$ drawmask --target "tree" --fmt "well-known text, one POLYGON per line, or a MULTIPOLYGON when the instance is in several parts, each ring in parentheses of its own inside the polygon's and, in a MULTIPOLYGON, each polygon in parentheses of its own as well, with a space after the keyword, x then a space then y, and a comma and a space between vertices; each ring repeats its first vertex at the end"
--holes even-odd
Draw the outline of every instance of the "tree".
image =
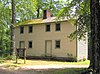
POLYGON ((9 27, 11 23, 11 19, 9 19, 11 15, 9 7, 7 4, 9 4, 9 2, 10 1, 6 0, 3 2, 4 1, 0 1, 0 50, 9 50, 10 48, 10 29, 9 31, 10 28, 9 27))
POLYGON ((100 33, 99 35, 100 31, 100 14, 99 16, 100 12, 100 7, 99 0, 91 0, 90 3, 91 17, 91 48, 92 46, 91 50, 92 54, 91 60, 93 72, 93 74, 100 74, 100 63, 99 65, 100 61, 100 33))
POLYGON ((87 31, 89 34, 90 30, 90 18, 89 20, 90 16, 90 0, 72 0, 68 2, 67 0, 66 0, 67 2, 66 1, 66 6, 64 7, 58 12, 57 16, 59 19, 60 16, 64 16, 62 17, 66 16, 68 20, 68 21, 72 23, 72 25, 77 25, 77 27, 78 25, 77 30, 70 34, 69 38, 73 40, 74 39, 75 39, 77 35, 78 37, 78 39, 82 39, 83 36, 84 38, 87 31))
POLYGON ((15 50, 14 39, 14 26, 16 22, 16 21, 15 17, 16 18, 15 14, 16 16, 15 11, 15 0, 12 0, 12 4, 11 2, 12 6, 12 19, 11 32, 11 49, 12 53, 10 53, 14 55, 15 54, 15 50))
POLYGON ((95 74, 100 74, 100 63, 99 65, 100 61, 100 33, 99 35, 100 31, 100 14, 99 16, 100 12, 100 6, 99 2, 100 2, 99 0, 79 0, 81 1, 77 0, 72 0, 68 6, 63 8, 62 11, 61 9, 58 15, 58 17, 62 15, 66 15, 67 13, 68 17, 69 18, 73 18, 74 15, 75 17, 77 20, 74 21, 77 23, 74 23, 78 26, 78 30, 73 32, 69 37, 73 39, 77 37, 74 36, 78 35, 80 40, 82 36, 83 37, 86 32, 89 32, 90 34, 90 38, 89 36, 90 42, 90 47, 89 51, 91 56, 90 57, 90 67, 88 68, 92 69, 92 73, 95 74), (72 12, 71 8, 74 7, 76 8, 74 12, 76 14, 70 14, 71 10, 72 12), (91 16, 91 25, 90 23, 89 19, 90 20, 89 16, 90 18, 91 16), (77 19, 76 17, 77 15, 78 17, 77 19), (62 13, 64 14, 61 14, 62 13))

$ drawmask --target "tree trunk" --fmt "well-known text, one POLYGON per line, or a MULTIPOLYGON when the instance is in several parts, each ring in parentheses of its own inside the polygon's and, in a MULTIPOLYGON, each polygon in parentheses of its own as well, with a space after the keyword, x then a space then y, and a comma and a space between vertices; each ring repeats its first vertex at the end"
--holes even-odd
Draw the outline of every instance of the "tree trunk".
POLYGON ((94 9, 95 9, 93 6, 94 1, 92 0, 90 2, 90 7, 91 15, 90 19, 91 18, 91 23, 90 27, 91 31, 90 38, 90 51, 89 49, 90 55, 89 53, 90 59, 90 69, 91 67, 94 71, 94 62, 95 62, 94 58, 95 58, 94 54, 95 50, 94 51, 95 47, 94 43, 95 35, 95 30, 94 26, 95 28, 94 21, 96 20, 92 19, 93 17, 94 19, 94 13, 95 13, 94 9))
POLYGON ((90 4, 91 18, 91 57, 90 62, 92 63, 90 63, 92 67, 91 67, 93 70, 93 74, 100 74, 100 63, 99 65, 100 61, 100 33, 99 35, 100 31, 100 24, 99 20, 100 22, 100 17, 99 12, 100 14, 99 9, 99 0, 90 0, 90 4))
POLYGON ((0 41, 0 56, 2 56, 3 44, 3 32, 1 32, 0 36, 1 34, 0 41))
POLYGON ((11 32, 11 54, 14 55, 15 54, 15 50, 14 39, 14 31, 15 19, 15 0, 12 0, 12 19, 11 32))
POLYGON ((37 18, 39 18, 40 10, 39 12, 40 9, 38 7, 37 12, 37 18))

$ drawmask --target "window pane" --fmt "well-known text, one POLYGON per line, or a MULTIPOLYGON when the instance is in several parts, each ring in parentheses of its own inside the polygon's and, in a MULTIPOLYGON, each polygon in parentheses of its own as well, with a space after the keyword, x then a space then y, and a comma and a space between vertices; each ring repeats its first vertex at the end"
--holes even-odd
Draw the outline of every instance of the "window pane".
POLYGON ((29 48, 32 48, 32 41, 29 41, 29 46, 28 44, 29 48))
POLYGON ((50 31, 50 24, 49 24, 47 25, 46 26, 46 32, 50 31))
POLYGON ((22 25, 20 28, 20 32, 21 34, 24 33, 24 27, 22 25))
POLYGON ((33 29, 33 26, 29 26, 29 33, 32 33, 33 29))
POLYGON ((60 40, 57 40, 55 45, 57 45, 54 47, 59 48, 60 48, 60 40))
POLYGON ((57 23, 56 26, 56 31, 60 31, 60 23, 57 23))

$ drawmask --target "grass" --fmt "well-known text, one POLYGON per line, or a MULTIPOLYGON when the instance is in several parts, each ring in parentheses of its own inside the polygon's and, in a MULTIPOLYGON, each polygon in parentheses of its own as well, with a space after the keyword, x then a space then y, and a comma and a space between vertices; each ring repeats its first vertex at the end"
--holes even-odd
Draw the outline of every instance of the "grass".
MULTIPOLYGON (((18 64, 15 65, 42 65, 40 64, 44 65, 55 64, 59 64, 57 65, 61 64, 74 65, 87 65, 91 62, 89 60, 78 62, 66 62, 56 61, 42 60, 26 60, 26 64, 24 64, 24 60, 22 59, 18 59, 18 64)), ((3 61, 5 61, 1 64, 15 64, 15 60, 4 60, 6 61, 2 60, 3 61)))
MULTIPOLYGON (((90 61, 89 60, 82 62, 84 61, 78 62, 66 62, 54 61, 50 61, 46 60, 48 61, 44 60, 26 60, 26 64, 24 64, 24 60, 20 59, 18 59, 18 64, 15 63, 15 60, 1 60, 0 65, 1 65, 5 68, 14 70, 17 71, 15 69, 18 67, 25 66, 29 66, 42 65, 89 65, 90 61)), ((65 69, 52 69, 40 70, 17 70, 23 72, 24 71, 24 73, 30 74, 34 74, 35 71, 35 74, 82 74, 80 73, 84 71, 87 69, 81 68, 69 68, 65 69)))
POLYGON ((40 74, 80 74, 86 70, 87 69, 80 68, 82 69, 78 68, 70 68, 66 69, 62 69, 54 70, 42 71, 42 73, 40 74))
POLYGON ((34 70, 25 70, 23 71, 27 73, 27 74, 80 74, 88 69, 82 68, 68 68, 66 69, 54 69, 42 70, 35 70, 35 73, 34 72, 34 70))
POLYGON ((39 60, 26 60, 26 64, 24 64, 24 60, 20 59, 18 59, 18 64, 15 63, 15 60, 1 60, 4 62, 1 62, 2 65, 9 68, 10 67, 14 68, 24 66, 29 66, 42 65, 89 65, 89 60, 85 61, 77 62, 63 62, 57 61, 53 61, 39 60))

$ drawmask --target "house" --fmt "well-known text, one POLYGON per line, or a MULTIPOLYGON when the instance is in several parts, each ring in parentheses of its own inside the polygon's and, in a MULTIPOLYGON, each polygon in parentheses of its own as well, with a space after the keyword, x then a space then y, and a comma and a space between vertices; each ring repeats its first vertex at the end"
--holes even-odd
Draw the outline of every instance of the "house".
POLYGON ((77 27, 76 26, 72 26, 66 19, 55 20, 55 17, 51 17, 50 14, 50 13, 47 9, 45 12, 44 10, 44 14, 43 18, 39 19, 35 19, 26 21, 18 24, 15 28, 15 48, 25 48, 27 49, 26 52, 27 57, 43 57, 48 58, 48 57, 59 59, 71 60, 75 60, 77 61, 81 59, 87 59, 88 52, 87 45, 88 47, 87 38, 84 42, 84 40, 80 40, 80 41, 76 38, 75 40, 71 41, 70 40, 67 36, 71 33, 77 29, 77 27))

